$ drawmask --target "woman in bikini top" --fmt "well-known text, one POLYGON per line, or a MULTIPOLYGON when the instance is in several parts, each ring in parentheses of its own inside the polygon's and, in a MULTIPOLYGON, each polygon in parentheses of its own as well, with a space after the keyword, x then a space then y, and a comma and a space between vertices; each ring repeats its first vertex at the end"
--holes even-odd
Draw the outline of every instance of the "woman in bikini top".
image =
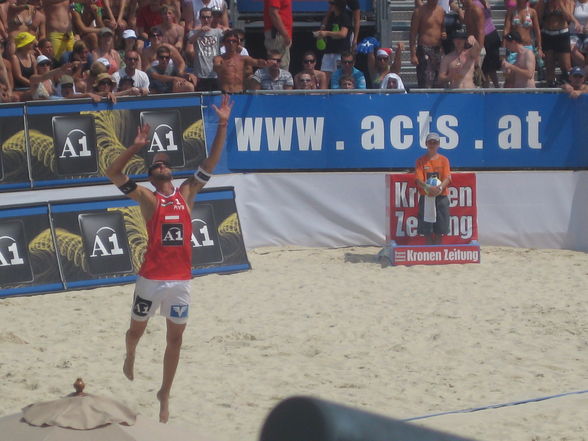
POLYGON ((508 10, 505 17, 504 28, 504 35, 506 35, 512 30, 518 31, 521 36, 523 46, 535 46, 538 50, 538 55, 542 57, 543 55, 541 51, 541 36, 539 22, 537 13, 534 8, 530 8, 525 0, 517 0, 517 4, 516 8, 508 10), (533 40, 533 36, 535 36, 535 43, 533 40))

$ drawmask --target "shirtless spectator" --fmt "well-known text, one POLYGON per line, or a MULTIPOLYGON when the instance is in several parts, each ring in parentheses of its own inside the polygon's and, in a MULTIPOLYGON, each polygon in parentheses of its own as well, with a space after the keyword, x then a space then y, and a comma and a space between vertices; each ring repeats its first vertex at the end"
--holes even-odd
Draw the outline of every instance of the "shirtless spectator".
POLYGON ((253 90, 293 90, 293 79, 291 74, 287 71, 280 68, 281 59, 282 53, 278 50, 268 50, 267 67, 257 70, 251 78, 250 87, 253 90))
POLYGON ((184 42, 184 27, 178 24, 179 18, 179 14, 173 5, 167 5, 161 8, 162 21, 163 20, 161 24, 157 26, 163 33, 163 42, 174 46, 178 51, 182 51, 184 42))
POLYGON ((67 51, 72 51, 74 43, 73 27, 69 0, 44 0, 44 11, 46 19, 46 28, 47 34, 52 43, 56 59, 60 59, 61 55, 67 51))
POLYGON ((195 30, 191 32, 186 46, 190 48, 190 55, 194 61, 194 67, 193 71, 198 79, 198 91, 208 91, 219 90, 217 75, 214 69, 214 58, 220 54, 221 41, 223 37, 223 31, 209 27, 212 20, 212 9, 203 7, 200 11, 200 20, 202 24, 195 30))
POLYGON ((90 50, 95 50, 98 45, 98 38, 101 28, 105 27, 102 17, 103 15, 103 8, 94 0, 81 0, 72 3, 72 18, 74 29, 76 32, 86 44, 90 50))
POLYGON ((140 60, 139 53, 135 51, 127 51, 125 55, 125 68, 118 71, 113 74, 112 79, 116 84, 117 88, 119 86, 121 79, 128 78, 132 79, 133 87, 137 88, 140 95, 147 95, 149 92, 150 82, 147 74, 136 67, 140 60))
POLYGON ((148 67, 152 66, 153 63, 158 61, 157 56, 157 52, 160 47, 166 47, 170 50, 172 63, 177 69, 179 73, 184 73, 186 68, 186 63, 178 50, 174 46, 164 43, 163 42, 163 34, 159 28, 155 27, 150 32, 149 40, 150 44, 149 47, 144 48, 141 53, 142 61, 142 65, 146 72, 148 67))
POLYGON ((303 89, 300 79, 302 75, 309 75, 312 80, 312 89, 328 89, 328 82, 326 74, 319 70, 315 69, 317 61, 317 55, 312 51, 305 51, 302 60, 303 68, 294 78, 294 84, 296 89, 303 89))
POLYGON ((535 71, 535 56, 533 52, 522 45, 522 38, 518 32, 513 30, 504 37, 505 46, 509 51, 517 53, 517 58, 514 64, 509 63, 504 59, 502 63, 502 67, 505 74, 505 87, 520 88, 536 88, 534 79, 535 71))
POLYGON ((136 18, 137 22, 137 31, 140 37, 147 38, 149 30, 160 25, 163 21, 163 17, 161 11, 162 9, 160 4, 160 0, 149 0, 148 3, 138 9, 136 18))
POLYGON ((583 69, 579 67, 575 67, 570 71, 568 79, 569 83, 565 83, 562 87, 563 90, 569 94, 571 98, 577 98, 583 94, 588 94, 588 85, 585 83, 586 75, 583 69))
MULTIPOLYGON (((35 36, 39 40, 46 37, 46 25, 45 16, 41 10, 41 5, 39 0, 18 0, 15 2, 8 2, 7 19, 8 20, 6 26, 10 41, 13 43, 15 36, 22 32, 27 32, 35 36)), ((10 54, 14 54, 14 43, 9 48, 10 54)))
POLYGON ((220 24, 220 29, 227 29, 229 26, 228 13, 225 1, 223 0, 184 0, 183 7, 183 17, 185 21, 185 27, 189 30, 195 29, 202 24, 199 18, 199 11, 203 8, 207 7, 214 11, 215 10, 221 11, 220 24))
POLYGON ((439 83, 453 89, 471 89, 477 87, 474 83, 474 71, 477 60, 478 62, 481 47, 476 38, 472 35, 468 36, 465 30, 461 29, 454 32, 454 50, 450 53, 443 56, 441 63, 439 75, 439 83))
POLYGON ((410 43, 411 63, 416 66, 418 86, 420 88, 431 88, 436 87, 442 53, 441 47, 442 35, 444 31, 444 20, 445 12, 442 7, 438 5, 437 0, 429 0, 427 3, 416 8, 412 16, 410 32, 410 43))
POLYGON ((189 92, 193 92, 196 86, 197 80, 195 76, 191 74, 187 74, 180 72, 171 59, 171 49, 167 46, 162 46, 157 49, 157 64, 149 67, 146 72, 150 80, 150 93, 166 93, 189 92))
POLYGON ((223 42, 227 50, 224 54, 214 57, 213 67, 218 76, 219 88, 226 93, 242 93, 245 89, 245 74, 247 70, 256 67, 266 67, 266 60, 260 60, 247 56, 240 55, 237 51, 239 44, 237 32, 230 30, 223 35, 223 42))

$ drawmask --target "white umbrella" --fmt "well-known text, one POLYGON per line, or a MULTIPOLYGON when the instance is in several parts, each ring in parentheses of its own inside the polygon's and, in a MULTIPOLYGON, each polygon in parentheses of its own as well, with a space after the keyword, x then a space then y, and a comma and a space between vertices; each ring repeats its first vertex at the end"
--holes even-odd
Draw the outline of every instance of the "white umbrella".
POLYGON ((76 393, 56 400, 32 404, 26 407, 19 413, 0 418, 0 438, 4 441, 165 441, 171 440, 178 441, 201 441, 205 438, 173 425, 163 424, 142 417, 121 403, 109 398, 83 393, 84 383, 79 378, 74 385, 76 393))

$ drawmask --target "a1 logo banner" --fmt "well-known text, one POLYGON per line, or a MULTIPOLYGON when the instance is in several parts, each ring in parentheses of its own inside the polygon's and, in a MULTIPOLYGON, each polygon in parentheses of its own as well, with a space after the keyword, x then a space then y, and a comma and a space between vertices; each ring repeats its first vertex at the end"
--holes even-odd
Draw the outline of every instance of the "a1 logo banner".
POLYGON ((18 295, 29 295, 34 293, 54 291, 63 289, 55 249, 49 218, 47 205, 40 206, 17 206, 0 209, 0 297, 18 295))
MULTIPOLYGON (((425 245, 425 238, 417 234, 419 195, 415 181, 415 174, 390 174, 386 176, 387 196, 387 241, 393 241, 399 245, 425 245)), ((476 194, 476 173, 452 173, 452 181, 448 189, 448 196, 450 204, 450 230, 448 235, 443 237, 443 244, 467 244, 478 240, 476 194)))

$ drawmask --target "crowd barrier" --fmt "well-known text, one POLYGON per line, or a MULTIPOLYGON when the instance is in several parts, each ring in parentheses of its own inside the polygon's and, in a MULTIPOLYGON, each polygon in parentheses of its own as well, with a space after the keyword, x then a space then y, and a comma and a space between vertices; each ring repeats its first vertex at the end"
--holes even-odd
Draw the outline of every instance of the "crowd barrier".
MULTIPOLYGON (((402 170, 413 167, 415 159, 424 151, 424 138, 430 130, 441 134, 441 150, 450 160, 453 168, 480 170, 489 169, 582 169, 588 167, 588 125, 584 123, 588 108, 588 95, 574 100, 562 93, 428 93, 394 94, 369 92, 362 94, 257 94, 232 96, 235 103, 229 126, 227 144, 216 173, 275 171, 402 170)), ((124 171, 137 180, 146 179, 146 167, 155 153, 164 151, 169 154, 177 177, 188 175, 204 158, 216 131, 216 115, 210 104, 220 102, 219 94, 181 94, 122 99, 115 104, 68 101, 36 102, 0 105, 0 191, 8 191, 106 183, 104 172, 113 159, 133 141, 138 125, 150 124, 150 143, 141 154, 132 158, 124 171)))
MULTIPOLYGON (((53 201, 37 205, 4 207, 0 211, 0 297, 76 289, 131 282, 140 267, 147 244, 146 226, 137 203, 125 196, 115 197, 53 201)), ((191 213, 193 230, 191 241, 193 254, 193 275, 240 271, 250 269, 235 203, 235 193, 231 186, 200 191, 191 213)))

